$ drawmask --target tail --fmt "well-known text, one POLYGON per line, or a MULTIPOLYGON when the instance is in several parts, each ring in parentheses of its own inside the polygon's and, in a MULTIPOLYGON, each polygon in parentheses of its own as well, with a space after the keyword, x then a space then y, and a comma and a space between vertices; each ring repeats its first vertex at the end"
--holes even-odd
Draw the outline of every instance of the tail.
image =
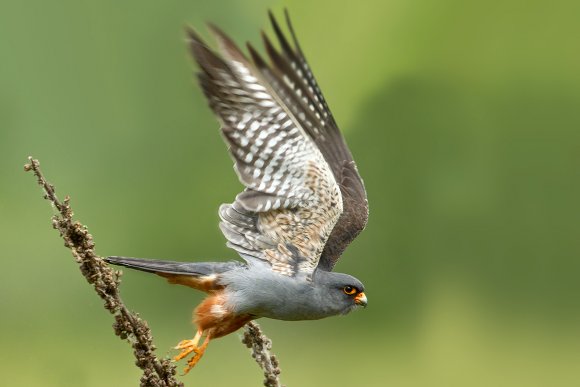
POLYGON ((183 262, 148 259, 112 256, 105 258, 106 262, 113 264, 156 274, 165 278, 171 283, 184 285, 190 287, 207 292, 221 288, 222 286, 219 282, 219 274, 233 269, 242 267, 244 264, 238 261, 222 262, 183 262))
POLYGON ((108 263, 142 271, 158 274, 169 274, 197 276, 206 276, 214 274, 218 274, 240 266, 241 262, 184 262, 149 259, 111 256, 104 259, 108 263))

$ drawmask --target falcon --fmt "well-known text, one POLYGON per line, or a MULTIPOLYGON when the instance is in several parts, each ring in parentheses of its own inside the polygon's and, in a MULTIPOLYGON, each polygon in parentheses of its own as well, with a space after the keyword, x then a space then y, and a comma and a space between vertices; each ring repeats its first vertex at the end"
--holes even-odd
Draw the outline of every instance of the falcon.
POLYGON ((234 163, 236 174, 245 188, 231 204, 224 204, 219 208, 220 228, 227 240, 227 246, 236 251, 244 261, 216 262, 180 262, 111 256, 106 259, 109 263, 156 274, 167 279, 170 283, 184 285, 204 292, 208 295, 193 312, 197 331, 193 339, 181 341, 175 348, 182 351, 175 357, 176 361, 193 354, 185 369, 185 374, 200 360, 210 341, 236 331, 250 321, 261 317, 283 320, 313 320, 348 313, 356 307, 368 305, 363 284, 352 276, 331 271, 344 250, 365 227, 369 215, 365 189, 355 163, 321 92, 299 45, 287 12, 285 16, 292 43, 287 38, 270 11, 269 16, 279 47, 275 47, 268 36, 261 32, 268 62, 248 43, 248 57, 217 26, 208 26, 218 43, 218 51, 211 50, 193 29, 187 28, 188 45, 199 68, 198 79, 211 108, 220 122, 222 134, 234 163))

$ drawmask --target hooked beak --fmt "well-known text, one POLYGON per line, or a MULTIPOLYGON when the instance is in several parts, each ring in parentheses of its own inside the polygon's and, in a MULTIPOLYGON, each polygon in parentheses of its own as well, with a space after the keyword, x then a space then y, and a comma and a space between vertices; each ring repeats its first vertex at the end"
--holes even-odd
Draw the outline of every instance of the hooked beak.
POLYGON ((365 307, 367 306, 367 298, 363 291, 355 296, 355 304, 365 307))

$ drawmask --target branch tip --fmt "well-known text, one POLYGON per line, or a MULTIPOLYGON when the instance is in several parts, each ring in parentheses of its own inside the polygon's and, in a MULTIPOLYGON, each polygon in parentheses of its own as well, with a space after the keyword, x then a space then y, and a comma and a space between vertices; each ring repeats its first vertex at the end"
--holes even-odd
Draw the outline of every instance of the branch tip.
POLYGON ((142 369, 141 387, 183 387, 183 384, 175 379, 175 365, 167 359, 158 359, 154 353, 155 348, 150 330, 145 322, 127 308, 121 299, 119 290, 120 280, 119 272, 110 268, 103 259, 94 252, 95 243, 87 227, 78 222, 73 220, 73 212, 70 206, 70 198, 67 194, 61 203, 56 195, 54 186, 47 181, 41 171, 39 161, 28 156, 29 163, 24 166, 25 171, 33 171, 38 183, 44 191, 44 196, 59 212, 52 217, 52 225, 60 234, 64 241, 66 247, 70 249, 73 256, 79 265, 81 273, 104 302, 104 307, 116 318, 113 326, 115 334, 121 338, 130 342, 133 348, 137 366, 142 369))

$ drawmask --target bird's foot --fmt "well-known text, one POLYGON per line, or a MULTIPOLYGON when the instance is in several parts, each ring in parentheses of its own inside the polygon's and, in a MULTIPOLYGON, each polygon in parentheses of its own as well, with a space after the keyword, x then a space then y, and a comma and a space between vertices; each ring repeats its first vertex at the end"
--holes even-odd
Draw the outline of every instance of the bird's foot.
POLYGON ((186 357, 193 352, 195 353, 193 357, 188 360, 188 364, 184 370, 184 375, 188 373, 199 361, 203 355, 208 345, 210 339, 207 335, 202 346, 198 346, 199 340, 201 336, 201 332, 198 332, 194 339, 188 340, 184 340, 177 344, 178 345, 174 348, 182 351, 174 357, 174 361, 178 361, 186 357))
POLYGON ((205 352, 206 349, 209 341, 207 338, 203 345, 195 350, 195 354, 192 358, 188 360, 188 364, 184 370, 184 374, 187 374, 199 361, 205 352))
POLYGON ((197 346, 197 341, 193 340, 183 340, 177 344, 174 348, 174 349, 181 350, 181 352, 177 355, 174 358, 175 361, 179 361, 187 356, 192 352, 197 352, 198 347, 197 346))

